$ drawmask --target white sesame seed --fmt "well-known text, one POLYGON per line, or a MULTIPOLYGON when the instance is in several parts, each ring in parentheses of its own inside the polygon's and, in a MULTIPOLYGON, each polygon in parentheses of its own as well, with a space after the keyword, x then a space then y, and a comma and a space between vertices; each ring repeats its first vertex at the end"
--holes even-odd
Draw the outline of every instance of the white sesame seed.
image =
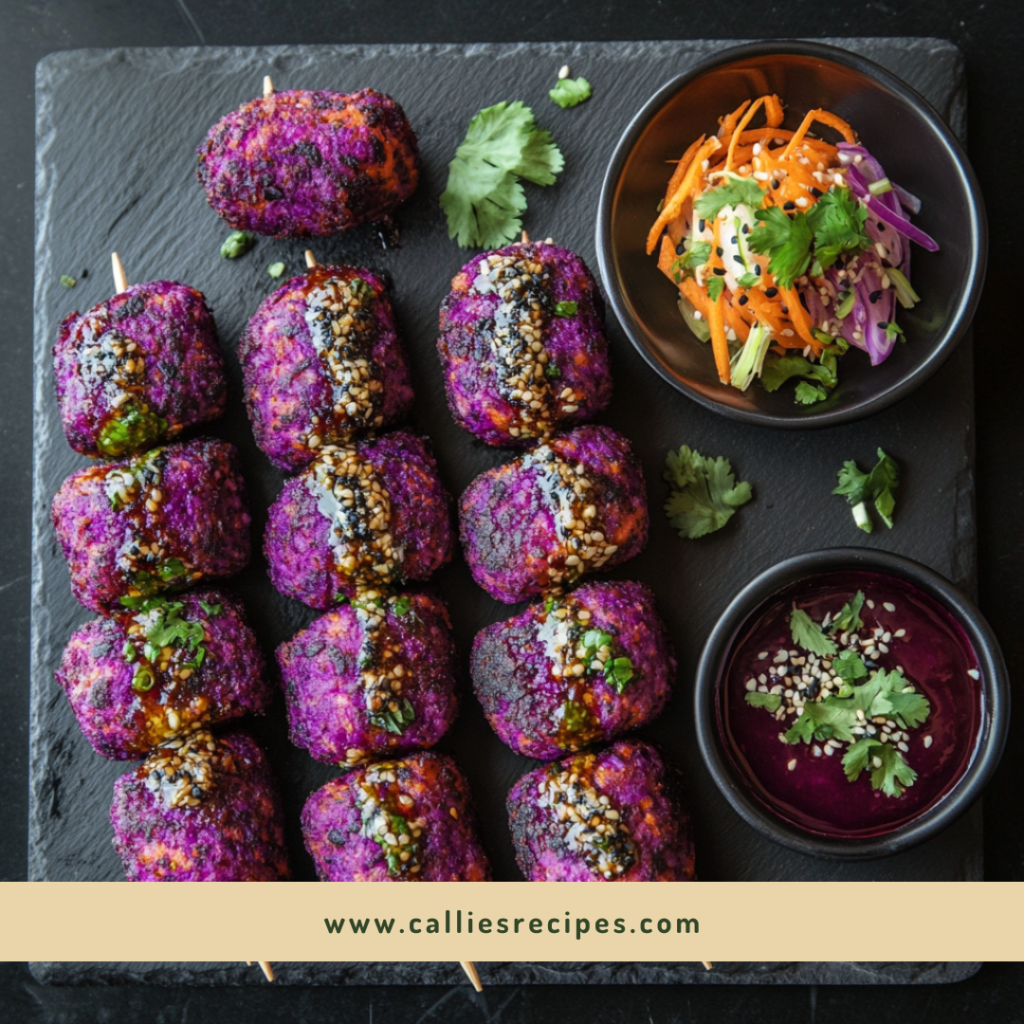
POLYGON ((923 739, 923 744, 926 749, 932 745, 933 739, 932 735, 926 735, 923 739))
POLYGON ((756 691, 757 687, 757 683, 755 679, 751 678, 745 683, 745 687, 748 692, 752 692, 756 691))
POLYGON ((758 660, 765 660, 768 656, 768 652, 765 651, 758 654, 758 660))
POLYGON ((980 679, 980 672, 976 669, 968 670, 968 675, 972 678, 976 680, 980 679))
POLYGON ((797 766, 797 759, 793 759, 788 762, 788 770, 793 771, 797 766))
POLYGON ((569 77, 570 73, 570 69, 568 65, 563 65, 558 74, 558 79, 565 79, 569 77))
POLYGON ((883 607, 886 611, 891 612, 895 612, 896 608, 894 604, 890 602, 884 602, 883 607))

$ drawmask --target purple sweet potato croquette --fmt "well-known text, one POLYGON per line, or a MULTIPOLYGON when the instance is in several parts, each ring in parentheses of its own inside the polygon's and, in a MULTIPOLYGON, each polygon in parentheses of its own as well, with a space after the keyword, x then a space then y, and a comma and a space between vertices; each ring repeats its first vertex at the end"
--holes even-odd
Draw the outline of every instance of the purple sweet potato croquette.
POLYGON ((269 764, 259 747, 243 732, 234 730, 216 736, 203 731, 159 749, 116 781, 110 816, 114 831, 113 844, 122 860, 128 881, 281 881, 290 878, 283 826, 283 808, 269 764))
POLYGON ((160 448, 122 463, 95 466, 76 472, 64 482, 54 499, 52 513, 56 533, 69 565, 73 595, 85 606, 99 613, 202 580, 228 576, 243 569, 250 558, 249 517, 244 483, 235 448, 224 441, 203 438, 160 448))
POLYGON ((351 768, 377 756, 401 754, 435 745, 457 715, 456 663, 448 613, 443 601, 430 594, 409 592, 374 603, 348 604, 325 614, 277 650, 293 743, 308 750, 315 759, 351 768))
POLYGON ((512 787, 507 803, 517 863, 528 881, 689 881, 694 879, 694 856, 688 816, 682 812, 676 795, 677 779, 654 748, 638 740, 623 740, 598 753, 577 754, 527 773, 512 787))
POLYGON ((490 881, 490 865, 477 836, 476 822, 468 786, 452 760, 432 752, 421 752, 397 761, 384 761, 352 772, 330 782, 312 794, 306 802, 301 819, 306 848, 314 860, 321 881, 490 881))
POLYGON ((309 464, 324 445, 343 444, 371 430, 386 429, 407 416, 413 399, 409 368, 396 330, 392 308, 383 281, 365 269, 343 266, 318 266, 285 284, 262 302, 243 335, 238 353, 243 367, 245 400, 257 444, 278 468, 290 472, 309 464))
POLYGON ((419 176, 418 142, 401 107, 388 96, 365 88, 349 95, 324 91, 286 91, 255 99, 224 117, 210 129, 199 151, 199 178, 212 208, 233 228, 274 236, 325 236, 386 217, 415 191, 419 176))
POLYGON ((472 259, 452 280, 452 290, 441 305, 438 346, 450 407, 457 423, 491 445, 522 445, 550 435, 555 430, 591 419, 608 405, 612 389, 604 327, 604 303, 591 272, 577 254, 549 243, 518 243, 472 259))
POLYGON ((460 502, 460 524, 463 549, 474 579, 495 599, 511 603, 572 584, 584 574, 619 564, 639 553, 646 544, 649 523, 642 467, 626 439, 606 426, 583 426, 554 438, 506 464, 483 473, 469 485, 460 502))
POLYGON ((379 438, 325 451, 304 472, 286 481, 283 490, 269 511, 264 547, 272 583, 283 594, 322 610, 338 603, 338 596, 373 595, 374 588, 405 580, 424 580, 452 557, 455 539, 450 516, 450 500, 437 475, 436 464, 426 441, 407 432, 395 431, 379 438))
POLYGON ((141 758, 157 746, 205 726, 265 710, 273 696, 256 638, 246 623, 242 603, 220 591, 208 590, 152 599, 136 610, 128 610, 89 622, 73 633, 56 674, 86 737, 99 755, 120 760, 141 758))
POLYGON ((168 280, 136 285, 81 314, 74 312, 63 321, 53 354, 58 403, 65 434, 71 447, 84 455, 120 459, 148 449, 179 434, 185 428, 217 418, 224 410, 227 394, 223 356, 217 342, 214 322, 202 294, 191 287, 168 280))
POLYGON ((596 743, 611 740, 656 718, 669 698, 677 667, 668 634, 656 610, 653 592, 641 583, 604 581, 585 584, 566 596, 533 605, 511 619, 490 625, 478 634, 472 648, 471 669, 475 690, 490 724, 507 745, 524 756, 549 760, 596 743))

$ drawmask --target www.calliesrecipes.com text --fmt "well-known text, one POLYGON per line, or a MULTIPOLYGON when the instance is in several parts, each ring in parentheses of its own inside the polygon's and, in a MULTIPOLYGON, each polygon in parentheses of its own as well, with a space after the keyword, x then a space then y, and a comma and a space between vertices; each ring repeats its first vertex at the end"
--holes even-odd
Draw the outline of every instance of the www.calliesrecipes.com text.
POLYGON ((407 934, 419 935, 444 934, 549 934, 574 936, 577 941, 590 934, 600 935, 632 933, 671 935, 700 933, 697 918, 674 917, 644 918, 632 923, 623 918, 572 918, 567 911, 564 917, 474 917, 474 912, 445 911, 444 917, 412 918, 396 929, 396 918, 325 918, 324 923, 330 934, 407 934))

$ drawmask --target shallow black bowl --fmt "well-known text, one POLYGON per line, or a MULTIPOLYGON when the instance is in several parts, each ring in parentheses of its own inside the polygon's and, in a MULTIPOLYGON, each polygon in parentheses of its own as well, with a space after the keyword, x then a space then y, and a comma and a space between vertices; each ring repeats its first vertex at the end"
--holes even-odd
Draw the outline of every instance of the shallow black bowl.
POLYGON ((837 548, 802 554, 782 561, 753 580, 729 604, 706 643, 698 666, 695 694, 695 714, 698 742, 705 762, 717 785, 736 812, 761 834, 799 852, 834 859, 864 860, 894 854, 928 839, 952 823, 973 805, 999 763, 1006 741, 1010 710, 1009 680, 1001 650, 993 632, 973 602, 939 574, 915 561, 888 553, 858 548, 837 548), (820 575, 854 570, 874 572, 908 582, 943 606, 962 627, 978 659, 982 690, 981 722, 972 757, 964 774, 943 796, 917 816, 892 831, 876 837, 843 839, 818 835, 783 820, 754 797, 724 747, 719 725, 719 687, 723 683, 733 649, 752 616, 788 585, 820 575))
POLYGON ((830 425, 858 419, 887 407, 926 380, 947 358, 968 328, 982 287, 987 253, 987 228, 980 191, 965 154, 949 128, 922 97, 896 77, 863 57, 829 46, 807 42, 777 41, 750 44, 725 51, 669 82, 651 98, 626 129, 614 153, 604 179, 597 220, 597 249, 601 275, 611 303, 629 338, 653 369, 673 386, 702 405, 731 418, 761 425, 795 428, 830 425), (700 133, 713 133, 718 118, 745 100, 775 91, 787 106, 786 128, 795 128, 808 109, 823 107, 848 120, 892 179, 922 199, 922 209, 913 221, 940 244, 936 254, 913 245, 911 281, 923 300, 911 311, 899 308, 897 321, 907 336, 882 365, 871 367, 867 354, 854 349, 840 360, 840 382, 826 401, 807 407, 794 403, 792 384, 769 394, 756 381, 745 393, 719 382, 710 346, 699 342, 686 327, 676 304, 677 291, 656 266, 657 251, 648 257, 644 245, 671 172, 670 165, 700 133))

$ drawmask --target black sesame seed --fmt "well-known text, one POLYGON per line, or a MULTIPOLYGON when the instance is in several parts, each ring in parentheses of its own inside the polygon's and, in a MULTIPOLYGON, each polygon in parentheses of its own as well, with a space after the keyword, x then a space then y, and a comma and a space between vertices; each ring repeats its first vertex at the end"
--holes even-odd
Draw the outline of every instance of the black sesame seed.
POLYGON ((733 256, 733 260, 745 266, 744 261, 742 256, 738 254, 734 254, 733 256))
POLYGON ((755 264, 754 273, 759 277, 762 273, 762 269, 760 264, 755 264))
POLYGON ((781 307, 783 315, 788 315, 789 311, 788 305, 784 303, 781 307))
POLYGON ((714 268, 713 273, 718 276, 724 276, 726 273, 725 268, 714 268))
POLYGON ((770 184, 772 189, 777 189, 780 187, 780 183, 778 179, 772 178, 770 184))
POLYGON ((809 190, 810 194, 816 198, 820 198, 823 194, 823 192, 815 187, 810 187, 809 190))
POLYGON ((717 246, 719 247, 716 247, 716 254, 720 257, 724 256, 723 255, 723 249, 721 246, 717 246))
POLYGON ((699 231, 703 232, 705 229, 705 220, 700 218, 698 225, 699 231))
POLYGON ((872 304, 876 303, 881 298, 882 294, 882 290, 876 290, 870 294, 869 299, 872 304))
POLYGON ((880 321, 876 324, 878 328, 884 330, 888 328, 889 324, 885 321, 880 321))
POLYGON ((745 224, 743 224, 741 230, 742 234, 749 234, 750 230, 749 226, 745 224))
POLYGON ((681 241, 676 247, 676 255, 683 255, 685 248, 685 242, 681 241))
POLYGON ((778 294, 778 290, 775 286, 768 288, 765 292, 766 297, 771 298, 775 298, 778 294))
POLYGON ((795 202, 791 201, 784 202, 783 210, 791 210, 795 209, 795 202))
POLYGON ((742 306, 748 304, 748 296, 744 294, 738 299, 738 304, 742 306))
POLYGON ((736 244, 738 244, 738 237, 735 235, 731 237, 731 243, 735 245, 736 244))

